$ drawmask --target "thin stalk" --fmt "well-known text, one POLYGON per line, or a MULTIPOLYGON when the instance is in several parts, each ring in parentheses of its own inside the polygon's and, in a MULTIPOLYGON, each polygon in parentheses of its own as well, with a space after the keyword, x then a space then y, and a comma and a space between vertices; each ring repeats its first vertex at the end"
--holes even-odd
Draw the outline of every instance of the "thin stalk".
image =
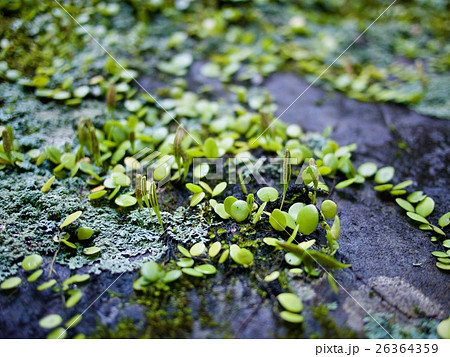
POLYGON ((290 151, 288 150, 287 149, 283 163, 283 194, 280 209, 281 210, 283 206, 288 187, 291 177, 292 172, 290 151))

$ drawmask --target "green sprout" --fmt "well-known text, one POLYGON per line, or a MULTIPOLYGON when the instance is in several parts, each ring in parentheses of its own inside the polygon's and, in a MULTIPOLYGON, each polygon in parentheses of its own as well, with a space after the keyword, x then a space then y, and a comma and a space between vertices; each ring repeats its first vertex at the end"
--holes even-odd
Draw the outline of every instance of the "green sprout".
POLYGON ((314 193, 309 193, 309 196, 313 204, 317 204, 317 192, 319 185, 319 172, 315 161, 312 157, 309 161, 309 166, 303 171, 302 176, 305 185, 309 185, 312 183, 314 189, 314 193))
POLYGON ((152 216, 151 209, 154 211, 163 230, 164 228, 160 212, 159 207, 156 191, 156 183, 153 181, 150 182, 150 187, 148 188, 146 176, 137 174, 136 177, 135 187, 136 193, 136 198, 140 207, 143 208, 142 200, 144 200, 147 207, 151 216, 152 216))
POLYGON ((287 191, 291 176, 292 172, 291 163, 291 158, 290 151, 286 149, 285 159, 284 157, 283 164, 283 194, 280 209, 283 207, 284 202, 287 191))
POLYGON ((184 182, 189 171, 189 168, 191 163, 191 159, 187 152, 183 148, 182 143, 184 139, 186 134, 186 130, 180 125, 177 129, 175 136, 173 145, 173 149, 174 155, 178 170, 178 176, 181 177, 182 166, 181 165, 181 160, 183 163, 183 174, 182 181, 184 182))
POLYGON ((143 197, 147 194, 146 189, 147 191, 146 182, 146 177, 142 175, 138 174, 136 177, 135 188, 136 198, 140 207, 140 208, 144 208, 142 203, 143 197))
POLYGON ((98 140, 96 135, 95 128, 92 123, 89 117, 86 121, 86 125, 88 129, 89 133, 91 148, 92 153, 94 157, 95 164, 98 166, 100 163, 100 153, 98 140))
POLYGON ((156 191, 156 183, 153 181, 150 182, 149 196, 148 199, 146 194, 144 197, 147 206, 151 206, 157 217, 162 229, 164 230, 164 228, 159 208, 159 206, 156 191))
POLYGON ((173 147, 175 159, 177 165, 179 176, 181 176, 181 162, 183 154, 182 145, 182 141, 185 135, 185 131, 180 124, 177 129, 174 140, 173 147))
POLYGON ((114 83, 110 82, 108 86, 107 94, 106 99, 107 108, 112 111, 115 107, 116 101, 116 89, 114 83))
POLYGON ((1 155, 2 153, 0 152, 0 164, 9 164, 13 166, 14 166, 13 154, 14 146, 14 137, 12 128, 9 124, 6 129, 2 131, 2 137, 3 147, 4 153, 7 155, 1 155))

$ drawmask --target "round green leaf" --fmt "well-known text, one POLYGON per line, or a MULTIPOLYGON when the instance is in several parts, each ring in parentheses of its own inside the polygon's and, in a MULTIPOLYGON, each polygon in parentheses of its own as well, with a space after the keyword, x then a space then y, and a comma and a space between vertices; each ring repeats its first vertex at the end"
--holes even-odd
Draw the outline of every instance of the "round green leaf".
POLYGON ((193 195, 190 201, 190 206, 193 207, 200 203, 204 198, 206 194, 202 191, 203 192, 196 193, 193 195))
POLYGON ((269 217, 269 222, 274 229, 278 231, 284 231, 286 227, 286 218, 284 214, 281 210, 277 209, 275 209, 271 214, 269 217))
POLYGON ((395 200, 399 206, 407 211, 412 212, 414 212, 415 209, 414 208, 408 201, 401 198, 398 198, 395 200))
POLYGON ((222 245, 220 242, 214 242, 210 247, 208 253, 211 258, 214 258, 220 252, 222 245))
POLYGON ((190 191, 194 193, 199 193, 203 192, 203 189, 198 185, 191 183, 187 183, 186 186, 186 188, 190 191))
POLYGON ((319 221, 319 217, 317 209, 314 205, 310 204, 300 209, 296 222, 297 222, 299 226, 299 230, 302 234, 307 235, 313 233, 317 227, 319 221))
POLYGON ((191 255, 188 250, 181 245, 179 244, 177 247, 180 252, 186 257, 191 258, 191 255))
POLYGON ((140 271, 142 276, 148 281, 150 282, 154 282, 158 280, 164 276, 165 275, 164 271, 160 265, 155 262, 145 262, 142 266, 140 271))
POLYGON ((293 266, 298 266, 301 264, 302 260, 299 256, 291 252, 287 252, 284 257, 286 262, 290 265, 293 266))
POLYGON ((437 333, 439 336, 440 337, 444 339, 450 339, 450 317, 440 322, 437 327, 437 333))
POLYGON ((450 212, 448 212, 441 216, 438 222, 439 226, 441 226, 443 228, 449 225, 450 223, 450 212))
POLYGON ((189 251, 192 256, 199 256, 203 254, 205 252, 206 248, 205 244, 200 242, 195 244, 190 248, 190 251, 189 251))
POLYGON ((73 213, 66 217, 60 226, 60 229, 64 228, 64 227, 69 225, 79 218, 81 216, 82 212, 83 211, 77 211, 73 213))
POLYGON ((423 200, 427 196, 421 191, 415 191, 407 196, 407 200, 412 203, 417 203, 423 200))
POLYGON ((66 308, 70 308, 76 305, 80 300, 82 296, 82 294, 81 290, 75 290, 66 301, 66 305, 65 303, 66 308))
POLYGON ((352 178, 342 181, 337 184, 336 184, 335 188, 337 189, 341 189, 347 187, 356 182, 357 178, 355 177, 353 178, 352 178))
POLYGON ((92 237, 93 233, 93 229, 89 227, 82 227, 78 230, 77 235, 79 240, 86 240, 92 237))
POLYGON ((52 279, 48 281, 43 283, 37 287, 38 292, 39 291, 43 291, 48 289, 54 286, 57 282, 55 279, 52 279))
POLYGON ((438 251, 433 251, 431 254, 436 257, 441 258, 448 258, 448 256, 446 252, 438 251))
POLYGON ((439 269, 447 271, 450 271, 450 264, 445 264, 441 262, 437 262, 436 265, 439 269))
POLYGON ((230 249, 230 254, 232 259, 237 263, 244 266, 245 267, 249 267, 253 264, 253 260, 254 258, 252 253, 248 250, 244 248, 240 248, 240 247, 234 244, 233 244, 230 249))
POLYGON ((221 182, 213 189, 212 196, 213 197, 217 196, 223 193, 227 186, 227 183, 225 182, 221 182))
POLYGON ((279 240, 275 238, 268 237, 264 237, 266 238, 263 238, 263 242, 268 245, 271 246, 279 247, 278 246, 278 242, 279 240))
POLYGON ((402 190, 407 187, 411 185, 414 182, 410 180, 406 180, 408 181, 404 181, 398 184, 393 187, 393 190, 402 190))
POLYGON ((194 269, 198 271, 203 274, 208 275, 214 274, 218 271, 216 269, 213 265, 207 264, 201 264, 203 265, 196 266, 194 269))
POLYGON ((273 202, 277 200, 279 195, 278 191, 274 188, 270 187, 263 187, 257 191, 257 195, 260 200, 264 202, 273 202))
POLYGON ((170 283, 177 280, 182 274, 183 273, 179 270, 171 270, 166 273, 162 279, 163 282, 166 283, 170 283))
POLYGON ((43 260, 43 259, 40 255, 36 254, 32 254, 24 258, 22 262, 22 268, 27 271, 35 270, 36 269, 42 264, 43 260))
POLYGON ((155 181, 161 181, 168 177, 170 174, 170 167, 168 163, 166 162, 160 164, 154 169, 153 173, 153 177, 155 181))
POLYGON ((394 176, 395 172, 395 169, 391 166, 387 166, 378 170, 375 176, 375 182, 377 182, 379 184, 384 184, 390 181, 391 181, 394 176))
POLYGON ((90 90, 89 86, 80 86, 74 90, 74 96, 78 98, 83 98, 89 94, 90 90))
POLYGON ((137 199, 134 197, 130 195, 126 194, 122 194, 115 199, 115 202, 118 206, 123 207, 129 207, 134 205, 137 203, 137 199))
POLYGON ((47 339, 64 339, 67 335, 67 334, 66 330, 62 327, 58 327, 47 335, 47 339))
POLYGON ((100 191, 94 192, 88 195, 89 199, 93 200, 98 199, 104 196, 107 192, 106 190, 102 190, 100 191))
POLYGON ((321 210, 326 219, 332 219, 336 216, 337 212, 337 207, 336 203, 330 200, 324 200, 321 206, 321 210))
POLYGON ((45 193, 49 191, 51 186, 53 183, 55 179, 55 176, 52 176, 43 186, 41 189, 41 192, 45 193))
POLYGON ((433 211, 435 206, 435 203, 433 199, 429 197, 427 197, 419 203, 416 207, 416 213, 422 216, 422 217, 426 217, 430 215, 433 211))
POLYGON ((230 215, 226 212, 224 204, 216 204, 214 207, 214 209, 215 213, 219 215, 222 219, 226 219, 230 218, 230 215))
POLYGON ((301 300, 294 294, 290 293, 282 293, 277 296, 277 298, 279 302, 282 306, 285 309, 291 312, 297 313, 301 311, 303 307, 301 300))
POLYGON ((43 270, 42 269, 38 269, 40 270, 37 270, 30 275, 27 279, 28 282, 34 282, 43 274, 43 270))
POLYGON ((237 200, 236 198, 232 196, 228 196, 224 201, 224 208, 226 212, 230 215, 231 215, 231 207, 237 200))
POLYGON ((384 184, 380 185, 374 186, 374 190, 379 191, 377 192, 382 192, 392 189, 393 185, 391 184, 384 184))
POLYGON ((190 258, 181 258, 177 263, 178 266, 184 268, 188 268, 193 266, 194 264, 194 260, 190 258))
POLYGON ((73 275, 64 281, 63 285, 68 285, 72 284, 81 283, 85 282, 89 280, 90 276, 89 274, 75 274, 73 275))
POLYGON ((289 215, 296 220, 298 216, 298 212, 299 212, 301 208, 305 207, 305 204, 300 202, 296 202, 298 203, 295 203, 290 207, 288 211, 289 215))
POLYGON ((412 219, 418 222, 426 224, 429 224, 429 221, 427 219, 422 216, 417 214, 418 213, 410 212, 405 213, 412 219))
POLYGON ((75 155, 74 155, 70 153, 66 153, 62 154, 60 159, 61 163, 65 168, 70 170, 74 168, 75 167, 76 159, 75 155))
POLYGON ((288 311, 283 311, 280 313, 280 317, 284 320, 291 323, 302 323, 304 320, 303 316, 298 314, 293 313, 288 311))
POLYGON ((279 271, 275 271, 273 272, 268 275, 264 277, 264 281, 267 282, 271 282, 277 279, 280 275, 279 271))
POLYGON ((226 261, 229 255, 230 251, 231 250, 227 249, 225 250, 224 250, 219 259, 219 263, 222 264, 226 261))
POLYGON ((359 166, 357 172, 358 170, 358 174, 366 178, 368 178, 372 176, 376 173, 377 169, 377 165, 375 163, 371 162, 367 162, 359 166))
POLYGON ((77 314, 73 316, 73 317, 66 321, 64 325, 67 329, 72 328, 79 324, 81 322, 82 316, 81 314, 77 314))
POLYGON ((213 138, 209 137, 210 138, 207 138, 204 144, 204 154, 206 158, 215 158, 219 157, 219 152, 218 147, 215 140, 213 138))
POLYGON ((203 273, 199 272, 199 271, 192 268, 182 268, 182 272, 185 274, 195 277, 203 277, 203 273))
POLYGON ((8 290, 16 288, 21 284, 21 278, 17 277, 11 277, 2 282, 2 283, 0 286, 2 290, 8 290))
POLYGON ((206 176, 208 174, 209 170, 209 165, 206 163, 202 163, 198 165, 193 169, 193 176, 196 178, 202 178, 206 176))
POLYGON ((51 329, 56 327, 60 325, 63 321, 63 320, 61 316, 57 314, 50 314, 39 320, 39 325, 43 328, 47 329, 51 329))
POLYGON ((93 255, 98 254, 101 250, 101 248, 93 246, 94 247, 89 247, 84 249, 83 252, 83 254, 88 255, 93 255))
POLYGON ((238 222, 241 222, 245 220, 249 216, 250 212, 247 202, 246 202, 242 200, 236 200, 231 206, 231 210, 230 208, 232 218, 238 222))

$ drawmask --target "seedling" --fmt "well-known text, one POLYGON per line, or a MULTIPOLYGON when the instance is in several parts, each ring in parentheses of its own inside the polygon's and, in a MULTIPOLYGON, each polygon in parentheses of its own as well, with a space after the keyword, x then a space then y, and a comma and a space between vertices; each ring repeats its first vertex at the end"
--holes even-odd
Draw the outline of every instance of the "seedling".
POLYGON ((282 209, 285 198, 290 180, 292 172, 291 163, 291 158, 289 150, 287 150, 283 162, 283 194, 280 209, 282 209))
POLYGON ((144 197, 147 207, 151 206, 157 217, 162 229, 164 230, 164 227, 159 208, 158 200, 156 190, 156 183, 153 181, 151 181, 150 184, 148 199, 146 194, 144 197))
POLYGON ((108 86, 107 94, 106 98, 106 102, 108 110, 112 111, 115 107, 116 101, 116 88, 113 82, 110 82, 108 86))
POLYGON ((218 184, 212 189, 207 183, 203 181, 199 181, 199 184, 187 183, 186 188, 193 193, 190 202, 190 206, 193 207, 200 203, 206 196, 207 192, 211 197, 215 197, 223 193, 227 186, 227 182, 222 182, 218 184))
POLYGON ((13 156, 16 157, 20 156, 19 154, 14 151, 14 136, 12 128, 9 124, 3 132, 2 130, 2 139, 3 151, 5 152, 0 152, 0 164, 6 164, 14 166, 15 165, 13 156))

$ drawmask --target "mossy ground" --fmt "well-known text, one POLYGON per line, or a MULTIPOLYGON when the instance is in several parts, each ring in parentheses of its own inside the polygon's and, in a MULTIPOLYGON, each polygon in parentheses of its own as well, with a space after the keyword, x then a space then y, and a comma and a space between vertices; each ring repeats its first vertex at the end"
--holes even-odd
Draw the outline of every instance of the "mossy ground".
MULTIPOLYGON (((80 253, 86 242, 75 251, 63 245, 58 252, 55 265, 57 281, 63 281, 72 271, 92 273, 91 282, 82 288, 86 296, 78 308, 85 308, 118 277, 118 273, 125 273, 115 285, 84 318, 69 336, 78 332, 97 337, 144 337, 148 338, 209 337, 351 337, 357 336, 382 337, 379 327, 366 320, 366 327, 355 332, 342 327, 348 321, 343 317, 344 293, 334 296, 323 274, 319 279, 293 278, 283 272, 277 281, 268 284, 261 279, 273 270, 286 265, 283 259, 260 241, 275 234, 267 223, 257 225, 212 222, 213 212, 187 208, 189 193, 165 188, 161 204, 166 231, 163 235, 156 220, 149 217, 147 211, 119 209, 106 199, 93 203, 88 200, 87 175, 79 174, 74 178, 58 177, 49 193, 39 191, 52 174, 52 166, 47 161, 38 168, 27 158, 21 166, 0 170, 0 280, 17 273, 25 278, 19 266, 23 257, 32 252, 44 255, 46 272, 58 246, 52 239, 59 231, 59 224, 70 213, 82 209, 83 215, 68 231, 73 234, 80 225, 89 225, 95 232, 92 243, 103 248, 101 256, 89 258, 80 253), (251 272, 229 261, 220 267, 217 276, 202 280, 188 278, 148 294, 132 292, 132 283, 143 260, 157 260, 170 267, 177 255, 176 244, 215 240, 262 251, 251 272), (305 298, 305 324, 300 327, 281 322, 275 295, 292 288, 305 298), (337 300, 340 304, 337 312, 324 306, 337 300)), ((205 97, 223 100, 233 97, 228 87, 209 90, 216 80, 198 79, 202 62, 212 60, 225 64, 236 52, 251 51, 247 63, 239 62, 244 77, 224 79, 224 83, 245 84, 256 97, 261 95, 264 76, 277 71, 290 70, 312 79, 353 39, 382 9, 378 2, 355 3, 342 7, 340 1, 307 3, 301 13, 309 24, 307 33, 293 34, 284 26, 300 11, 294 4, 263 3, 255 8, 244 1, 241 18, 228 20, 230 26, 243 26, 247 30, 241 47, 236 48, 218 11, 240 8, 230 2, 216 2, 204 11, 180 11, 170 7, 143 7, 140 1, 124 1, 120 13, 93 12, 91 19, 102 26, 92 30, 97 38, 110 45, 121 62, 131 64, 138 72, 146 89, 164 96, 171 93, 174 77, 156 70, 158 64, 179 52, 192 50, 196 61, 186 77, 188 86, 205 97), (167 38, 174 30, 188 32, 191 37, 171 48, 166 48, 167 38), (219 25, 204 38, 200 24, 212 15, 219 25), (152 22, 151 31, 135 19, 152 22), (276 38, 286 30, 289 42, 276 38)), ((397 88, 394 99, 428 115, 449 118, 447 36, 442 2, 432 1, 422 10, 422 2, 415 2, 408 12, 398 11, 375 25, 364 42, 349 51, 348 66, 339 64, 319 83, 329 90, 333 87, 361 100, 374 100, 374 94, 394 95, 388 89, 397 88), (390 73, 380 81, 381 87, 364 87, 359 91, 338 81, 341 75, 349 74, 364 81, 364 70, 377 65, 390 73), (427 79, 426 91, 414 61, 425 61, 427 79), (420 104, 414 99, 424 96, 420 104)), ((87 79, 99 73, 109 77, 120 76, 120 68, 54 7, 49 12, 42 3, 31 12, 10 2, 0 17, 0 36, 8 38, 13 45, 1 54, 2 60, 25 76, 33 76, 37 70, 53 66, 59 70, 51 75, 50 88, 58 88, 69 78, 77 85, 87 84, 87 79), (57 23, 58 35, 44 31, 45 25, 57 23)), ((97 128, 103 126, 106 110, 102 95, 93 95, 74 108, 44 98, 38 99, 30 88, 3 82, 0 86, 0 125, 11 124, 22 152, 52 144, 66 151, 76 144, 75 135, 78 119, 90 117, 97 128)), ((32 284, 25 284, 20 291, 1 295, 6 312, 2 313, 0 329, 9 337, 46 336, 36 322, 51 310, 62 314, 64 299, 58 292, 36 293, 32 284), (36 308, 21 317, 31 303, 36 308)), ((430 124, 426 117, 422 129, 431 128, 432 134, 388 137, 388 147, 378 146, 375 153, 362 143, 363 153, 386 164, 395 157, 404 175, 410 157, 397 147, 399 142, 430 141, 440 147, 440 151, 426 152, 418 159, 420 170, 410 173, 419 180, 434 172, 433 179, 420 182, 436 192, 441 203, 446 201, 442 164, 449 142, 438 137, 442 126, 430 124), (429 165, 437 156, 439 163, 429 165)), ((373 193, 362 190, 338 195, 340 199, 357 207, 348 209, 344 219, 351 234, 343 238, 345 259, 356 262, 354 270, 340 275, 343 281, 355 288, 354 281, 364 280, 369 269, 364 270, 358 258, 359 247, 371 247, 370 242, 358 236, 359 226, 372 227, 373 222, 357 213, 364 205, 385 211, 373 193)), ((405 320, 381 315, 383 325, 398 332, 400 337, 421 336, 435 337, 432 322, 412 322, 412 332, 404 330, 405 320)), ((407 233, 408 242, 389 253, 399 262, 398 250, 411 251, 411 238, 425 238, 409 231, 383 197, 393 224, 388 227, 407 233)), ((341 138, 343 143, 379 135, 368 125, 361 130, 350 130, 341 138)), ((318 117, 306 115, 303 107, 296 111, 293 120, 313 127, 318 117)), ((275 184, 280 167, 265 166, 269 184, 275 184)), ((307 200, 302 190, 288 191, 288 202, 307 200)), ((226 195, 244 196, 238 184, 227 188, 226 195)), ((308 143, 319 147, 324 137, 313 133, 308 143)), ((345 114, 328 119, 338 130, 345 114)), ((426 287, 436 301, 439 296, 436 286, 426 287)), ((312 236, 321 244, 325 244, 324 231, 312 236)), ((83 15, 83 9, 72 6, 69 10, 76 16, 83 15)), ((124 119, 129 113, 119 107, 114 114, 124 119)), ((355 103, 340 99, 343 107, 358 107, 355 103)), ((314 98, 318 108, 326 96, 322 94, 314 98)), ((400 240, 397 231, 390 229, 390 238, 400 240)), ((275 95, 282 100, 286 93, 281 88, 275 95)), ((376 245, 387 244, 378 237, 376 245)))

